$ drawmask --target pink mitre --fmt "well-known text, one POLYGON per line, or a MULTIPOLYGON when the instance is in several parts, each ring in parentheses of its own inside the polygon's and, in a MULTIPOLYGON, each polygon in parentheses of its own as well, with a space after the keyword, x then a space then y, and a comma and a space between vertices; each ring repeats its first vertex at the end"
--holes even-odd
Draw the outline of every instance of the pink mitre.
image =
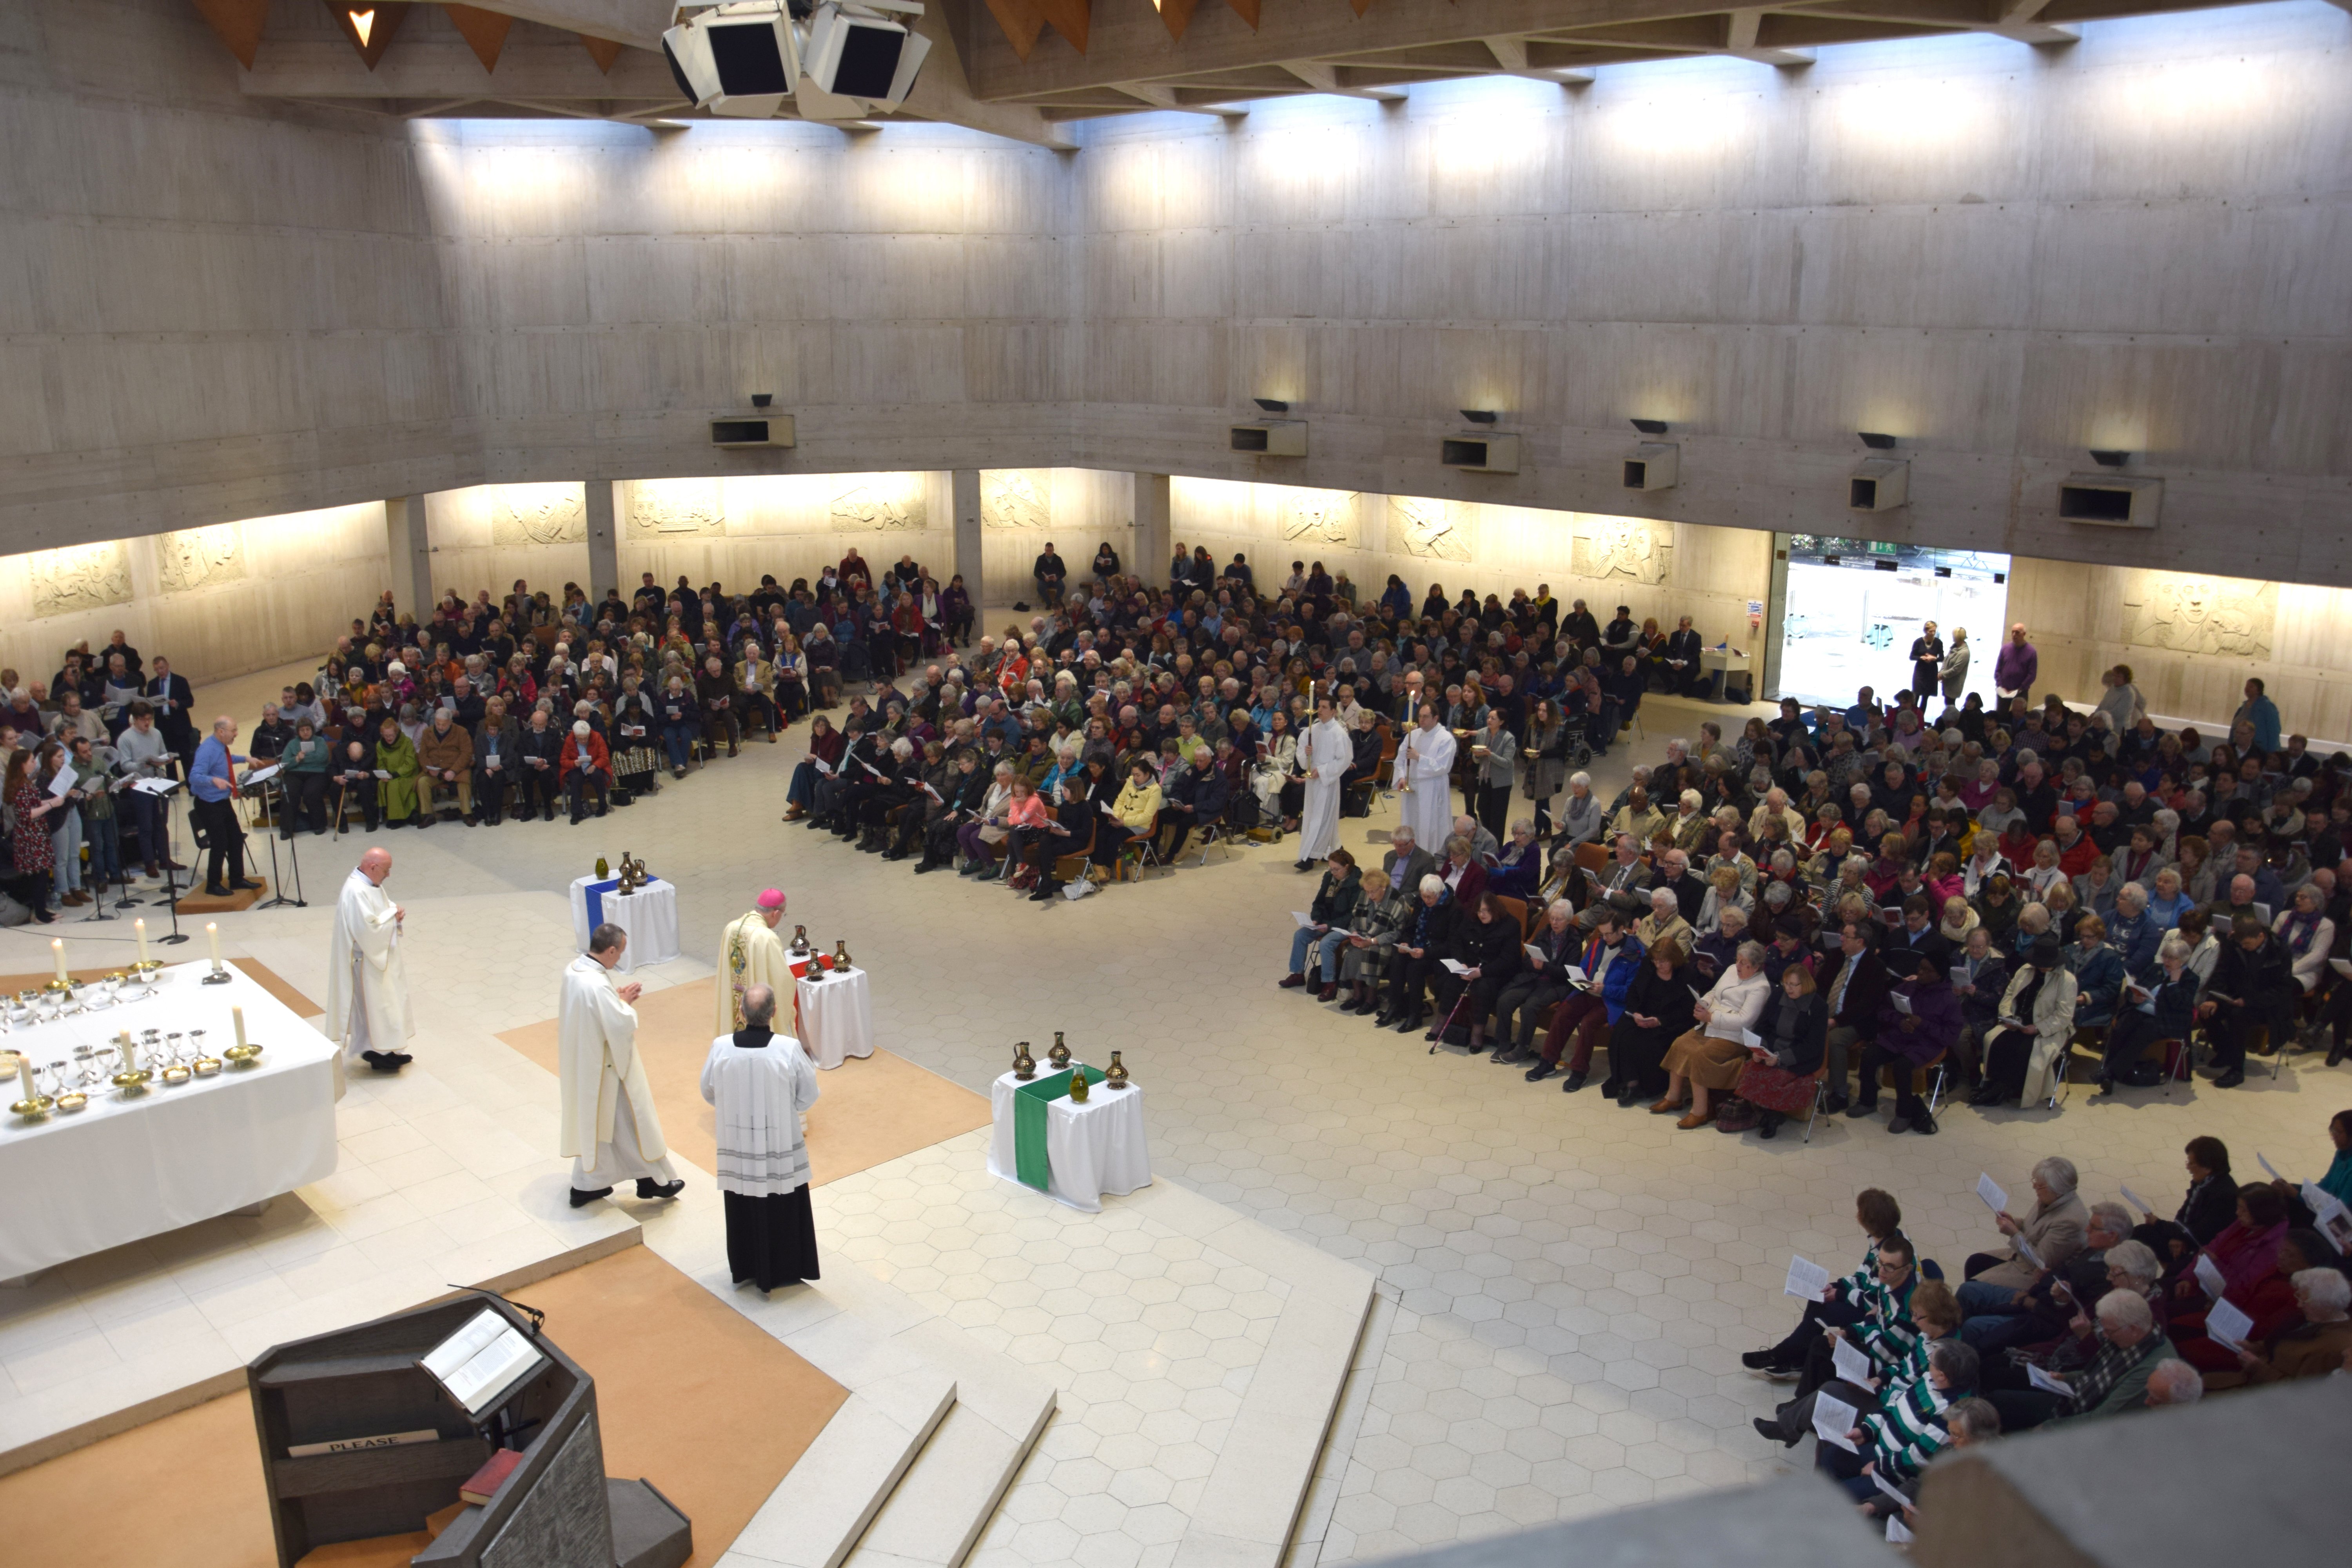
POLYGON ((785 895, 780 890, 773 889, 768 889, 760 893, 756 900, 758 907, 763 910, 781 910, 785 907, 786 900, 785 895))

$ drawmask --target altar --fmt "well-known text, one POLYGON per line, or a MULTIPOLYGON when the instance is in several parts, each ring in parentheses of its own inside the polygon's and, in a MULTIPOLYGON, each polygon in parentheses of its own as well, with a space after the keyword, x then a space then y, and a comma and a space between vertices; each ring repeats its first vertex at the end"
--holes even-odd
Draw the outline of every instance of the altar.
MULTIPOLYGON (((226 984, 203 984, 211 963, 199 961, 161 968, 152 985, 125 985, 121 999, 44 1021, 13 1022, 0 1047, 31 1060, 47 1093, 54 1063, 79 1079, 77 1047, 92 1047, 86 1108, 30 1121, 11 1114, 0 1120, 0 1189, 11 1196, 11 1220, 0 1229, 0 1279, 8 1279, 261 1203, 329 1175, 337 1167, 335 1045, 230 962, 226 984), (158 1071, 141 1094, 127 1095, 107 1081, 120 1068, 118 1036, 203 1032, 202 1041, 159 1039, 154 1047, 167 1052, 176 1044, 216 1059, 236 1039, 232 1009, 242 1009, 247 1039, 264 1048, 255 1064, 167 1085, 158 1071)), ((157 1049, 141 1045, 141 1066, 155 1070, 157 1049)), ((101 984, 79 988, 85 1003, 106 995, 101 984)), ((23 1093, 11 1078, 6 1100, 23 1093)))

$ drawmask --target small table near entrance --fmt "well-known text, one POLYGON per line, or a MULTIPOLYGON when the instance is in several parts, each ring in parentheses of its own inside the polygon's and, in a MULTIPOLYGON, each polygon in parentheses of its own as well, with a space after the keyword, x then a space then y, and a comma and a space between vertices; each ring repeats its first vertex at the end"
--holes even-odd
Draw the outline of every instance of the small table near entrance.
POLYGON ((874 1049, 868 972, 859 966, 839 971, 831 969, 829 958, 809 966, 796 982, 799 1038, 809 1047, 819 1069, 838 1068, 848 1057, 869 1058, 874 1049))
POLYGON ((1087 1104, 1075 1103, 1067 1095, 1068 1072, 1042 1070, 1026 1085, 1008 1070, 992 1086, 993 1131, 987 1166, 992 1175, 1030 1186, 1068 1207, 1099 1213, 1104 1194, 1124 1195, 1151 1183, 1141 1088, 1113 1090, 1101 1082, 1099 1071, 1087 1068, 1092 1090, 1087 1104), (1029 1121, 1040 1121, 1045 1170, 1030 1173, 1044 1177, 1043 1188, 1023 1175, 1019 1131, 1020 1102, 1030 1100, 1029 1121))

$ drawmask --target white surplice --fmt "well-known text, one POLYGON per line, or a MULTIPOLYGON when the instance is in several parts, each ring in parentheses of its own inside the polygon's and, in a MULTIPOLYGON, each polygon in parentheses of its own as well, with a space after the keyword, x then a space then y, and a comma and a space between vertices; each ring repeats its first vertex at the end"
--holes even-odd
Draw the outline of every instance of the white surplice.
POLYGON ((1347 728, 1335 719, 1310 723, 1298 750, 1297 767, 1307 778, 1300 832, 1299 859, 1312 861, 1326 858, 1339 844, 1339 817, 1343 776, 1354 760, 1354 746, 1347 728))
POLYGON ((559 1017, 559 1039, 562 1111, 558 1154, 574 1158, 572 1184, 575 1190, 593 1191, 635 1178, 666 1183, 675 1179, 646 1074, 635 1047, 636 1014, 619 995, 611 973, 592 956, 582 954, 564 971, 559 1017))
POLYGON ((700 1094, 716 1109, 717 1184, 721 1191, 756 1198, 786 1194, 808 1184, 809 1167, 801 1118, 821 1093, 814 1063, 795 1038, 772 1033, 763 1047, 739 1047, 731 1032, 715 1038, 700 1078, 700 1094))
POLYGON ((346 1059, 356 1059, 363 1051, 398 1051, 415 1033, 399 942, 395 902, 362 870, 352 870, 339 894, 331 940, 324 1033, 341 1043, 346 1059))
POLYGON ((1451 833, 1454 815, 1450 794, 1450 776, 1456 752, 1456 740, 1442 724, 1424 729, 1417 725, 1407 731, 1395 757, 1393 779, 1401 795, 1400 822, 1413 831, 1416 845, 1442 860, 1444 841, 1451 833))

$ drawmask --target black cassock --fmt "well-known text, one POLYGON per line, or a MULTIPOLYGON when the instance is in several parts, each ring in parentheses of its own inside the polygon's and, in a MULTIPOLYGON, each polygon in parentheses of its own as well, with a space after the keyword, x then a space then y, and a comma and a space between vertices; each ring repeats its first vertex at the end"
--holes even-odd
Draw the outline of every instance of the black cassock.
MULTIPOLYGON (((763 1291, 820 1278, 810 1191, 804 1179, 790 1191, 758 1196, 722 1189, 730 1275, 737 1282, 750 1281, 763 1291)), ((729 1043, 740 1050, 765 1050, 776 1037, 766 1028, 748 1028, 735 1033, 729 1043)), ((721 1175, 728 1170, 730 1128, 722 1115, 719 1134, 721 1175)), ((798 1050, 796 1043, 783 1048, 798 1050)))

